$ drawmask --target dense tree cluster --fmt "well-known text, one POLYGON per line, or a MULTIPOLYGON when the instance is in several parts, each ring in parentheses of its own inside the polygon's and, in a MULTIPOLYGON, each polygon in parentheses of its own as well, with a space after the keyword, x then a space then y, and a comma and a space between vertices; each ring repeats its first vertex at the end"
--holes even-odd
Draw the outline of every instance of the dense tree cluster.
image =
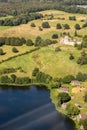
MULTIPOLYGON (((25 24, 32 20, 39 19, 40 19, 44 16, 42 14, 38 13, 31 13, 28 15, 24 15, 16 16, 13 18, 8 18, 0 20, 0 26, 17 26, 21 24, 25 24)), ((30 25, 33 27, 35 27, 35 24, 33 23, 30 25)))
POLYGON ((62 92, 58 94, 58 98, 60 99, 61 104, 65 102, 67 102, 71 100, 71 98, 68 93, 62 92))
POLYGON ((43 72, 42 72, 37 68, 35 68, 32 73, 32 76, 34 76, 36 81, 36 82, 43 83, 47 83, 48 84, 52 79, 52 77, 50 75, 46 74, 43 72))

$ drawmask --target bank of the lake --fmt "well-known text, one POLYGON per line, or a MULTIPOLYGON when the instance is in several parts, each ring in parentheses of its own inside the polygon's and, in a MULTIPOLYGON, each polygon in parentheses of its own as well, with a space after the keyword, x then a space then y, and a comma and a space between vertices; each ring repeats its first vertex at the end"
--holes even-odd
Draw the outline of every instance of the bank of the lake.
MULTIPOLYGON (((56 110, 62 114, 65 114, 63 115, 68 116, 66 110, 61 107, 58 107, 58 89, 57 88, 55 89, 51 89, 50 92, 50 97, 52 101, 52 102, 55 106, 56 110)), ((77 130, 80 130, 80 126, 79 123, 75 118, 69 117, 70 119, 74 121, 75 125, 77 130)))
POLYGON ((6 130, 10 129, 14 130, 16 129, 27 130, 31 129, 32 130, 37 130, 35 129, 42 130, 54 130, 58 129, 65 130, 76 130, 74 124, 74 123, 72 120, 56 111, 55 108, 55 107, 52 103, 50 97, 49 99, 50 93, 43 87, 38 87, 34 86, 24 87, 26 88, 25 90, 20 87, 22 89, 19 89, 15 87, 15 91, 13 88, 13 85, 11 89, 11 87, 6 89, 3 89, 3 87, 0 87, 0 108, 4 108, 2 109, 0 109, 0 129, 2 130, 6 130))

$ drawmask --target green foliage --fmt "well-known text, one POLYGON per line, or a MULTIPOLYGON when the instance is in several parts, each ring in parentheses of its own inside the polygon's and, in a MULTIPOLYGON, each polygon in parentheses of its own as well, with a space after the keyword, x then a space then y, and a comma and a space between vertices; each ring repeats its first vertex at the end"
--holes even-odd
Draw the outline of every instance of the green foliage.
POLYGON ((44 42, 42 38, 39 36, 37 36, 35 40, 35 44, 33 45, 38 46, 44 46, 44 42))
POLYGON ((80 30, 81 28, 79 24, 75 24, 75 28, 76 30, 80 30))
POLYGON ((71 100, 71 98, 68 93, 62 92, 58 94, 58 99, 60 99, 61 103, 61 104, 65 102, 67 102, 71 100))
POLYGON ((76 21, 76 17, 74 16, 69 16, 69 20, 71 20, 76 21))
POLYGON ((39 72, 39 68, 34 68, 34 70, 32 72, 32 76, 36 76, 39 72))
POLYGON ((0 82, 5 84, 6 83, 12 83, 11 78, 10 80, 10 76, 9 78, 6 74, 5 76, 1 76, 0 78, 0 82))
POLYGON ((70 29, 70 26, 67 24, 65 24, 63 25, 64 29, 70 29))
POLYGON ((43 22, 42 25, 43 28, 50 28, 50 26, 48 22, 43 22))
POLYGON ((56 29, 62 29, 62 27, 60 23, 59 22, 56 26, 56 29))
POLYGON ((36 27, 37 26, 33 23, 32 22, 30 26, 32 27, 36 27))
POLYGON ((15 74, 12 74, 11 77, 12 83, 15 83, 16 78, 17 78, 15 74))
POLYGON ((43 83, 47 83, 48 84, 52 79, 53 78, 49 75, 42 72, 38 72, 40 73, 37 73, 36 77, 36 81, 40 83, 42 82, 43 83))
POLYGON ((75 59, 74 58, 73 54, 70 53, 69 59, 71 60, 75 59))
POLYGON ((52 37, 54 39, 58 39, 58 34, 53 34, 52 37))
POLYGON ((3 49, 0 48, 0 55, 4 55, 3 49))
POLYGON ((74 105, 70 103, 69 103, 66 108, 67 112, 67 115, 73 117, 79 114, 80 112, 80 110, 74 105))
POLYGON ((86 34, 83 38, 82 42, 82 46, 83 48, 87 48, 87 36, 86 34))
POLYGON ((29 46, 33 46, 34 44, 32 40, 30 39, 29 38, 26 42, 26 45, 29 46))
POLYGON ((42 27, 40 25, 39 27, 39 31, 43 31, 42 27))
POLYGON ((27 84, 31 83, 31 79, 28 77, 16 77, 15 82, 17 84, 27 84))
POLYGON ((82 82, 86 80, 87 80, 87 74, 86 73, 82 73, 80 72, 76 75, 76 79, 79 81, 83 81, 82 82))
POLYGON ((87 64, 87 55, 84 50, 82 53, 81 51, 81 57, 78 58, 77 63, 78 64, 82 65, 87 64))
POLYGON ((87 104, 87 91, 84 96, 84 102, 86 102, 87 104))
POLYGON ((83 24, 82 28, 86 28, 87 26, 87 22, 84 24, 83 24))
POLYGON ((17 53, 19 52, 17 48, 15 47, 13 47, 12 50, 12 52, 17 53))
POLYGON ((63 83, 70 83, 73 79, 74 81, 75 77, 71 75, 68 75, 63 78, 63 83))

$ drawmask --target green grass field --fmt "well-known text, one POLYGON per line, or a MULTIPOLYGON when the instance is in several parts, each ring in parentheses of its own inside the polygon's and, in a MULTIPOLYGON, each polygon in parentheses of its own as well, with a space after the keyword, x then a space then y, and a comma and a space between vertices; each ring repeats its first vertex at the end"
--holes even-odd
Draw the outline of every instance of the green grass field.
MULTIPOLYGON (((6 29, 5 31, 5 27, 0 27, 0 36, 5 36, 10 37, 8 36, 21 37, 25 37, 26 39, 30 38, 33 39, 37 38, 35 37, 39 35, 42 37, 46 39, 47 38, 51 38, 53 33, 57 33, 60 34, 62 32, 69 32, 71 36, 75 36, 74 35, 75 30, 74 25, 78 23, 82 28, 82 26, 85 22, 81 22, 81 20, 85 20, 86 22, 87 17, 85 14, 75 14, 67 13, 62 11, 49 10, 45 11, 39 12, 43 14, 43 15, 48 14, 52 14, 54 15, 54 19, 52 20, 34 20, 28 23, 29 24, 24 24, 19 26, 10 28, 11 27, 6 27, 6 29), (56 28, 56 24, 59 23, 64 24, 66 23, 70 25, 70 29, 68 30, 62 30, 64 29, 58 30, 56 28), (43 29, 43 31, 39 31, 39 26, 41 26, 43 21, 48 21, 51 27, 50 29, 43 29), (69 16, 76 16, 76 21, 73 21, 69 20, 69 16), (30 27, 31 22, 33 22, 37 25, 36 26, 35 28, 30 27), (58 17, 63 18, 65 18, 65 20, 59 20, 58 17)), ((82 36, 87 34, 87 29, 85 28, 78 31, 79 36, 80 35, 82 35, 82 36)))
MULTIPOLYGON (((80 55, 80 51, 76 50, 74 47, 66 46, 62 46, 61 44, 61 47, 62 51, 60 52, 55 52, 55 44, 54 46, 52 45, 51 47, 47 47, 41 48, 41 49, 30 54, 27 54, 13 59, 9 61, 3 62, 5 63, 0 64, 0 69, 4 68, 13 67, 19 67, 21 66, 27 73, 25 74, 31 76, 32 70, 36 67, 40 68, 40 70, 48 74, 49 74, 54 77, 63 77, 65 75, 71 74, 76 75, 79 71, 81 72, 85 72, 83 73, 87 72, 87 65, 85 65, 81 66, 76 63, 77 60, 80 55), (76 58, 72 61, 69 60, 69 54, 72 53, 74 56, 76 58)), ((11 54, 10 51, 9 53, 11 54)), ((20 73, 19 75, 21 75, 20 73)))

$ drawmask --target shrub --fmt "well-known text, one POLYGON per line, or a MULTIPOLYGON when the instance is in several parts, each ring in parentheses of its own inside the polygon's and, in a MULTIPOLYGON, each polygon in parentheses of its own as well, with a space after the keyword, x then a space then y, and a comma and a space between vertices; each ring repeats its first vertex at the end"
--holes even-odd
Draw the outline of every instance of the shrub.
POLYGON ((16 53, 20 52, 16 49, 18 48, 13 47, 12 50, 12 52, 16 53))
POLYGON ((62 29, 62 27, 60 23, 59 22, 56 26, 56 29, 62 29))
POLYGON ((0 48, 0 55, 4 55, 3 49, 0 48))
POLYGON ((74 59, 74 56, 71 54, 70 53, 69 59, 72 60, 74 59))
POLYGON ((64 29, 70 29, 70 26, 67 24, 65 24, 63 25, 64 29))
POLYGON ((42 27, 40 25, 39 27, 39 31, 43 31, 42 27))
POLYGON ((70 83, 73 79, 74 81, 75 77, 71 75, 68 75, 63 78, 63 83, 70 83))
POLYGON ((42 25, 43 28, 50 28, 50 26, 48 22, 43 22, 42 25))
POLYGON ((30 26, 32 27, 36 27, 37 26, 33 23, 32 22, 30 26))
POLYGON ((71 100, 71 98, 68 93, 62 92, 58 94, 58 97, 61 101, 61 103, 67 102, 71 100))
POLYGON ((52 37, 53 39, 57 39, 58 38, 58 34, 53 34, 52 37))
POLYGON ((26 45, 29 46, 33 46, 34 44, 32 40, 30 39, 29 38, 26 42, 26 45))
POLYGON ((80 30, 81 28, 79 24, 76 24, 75 27, 76 30, 80 30))

